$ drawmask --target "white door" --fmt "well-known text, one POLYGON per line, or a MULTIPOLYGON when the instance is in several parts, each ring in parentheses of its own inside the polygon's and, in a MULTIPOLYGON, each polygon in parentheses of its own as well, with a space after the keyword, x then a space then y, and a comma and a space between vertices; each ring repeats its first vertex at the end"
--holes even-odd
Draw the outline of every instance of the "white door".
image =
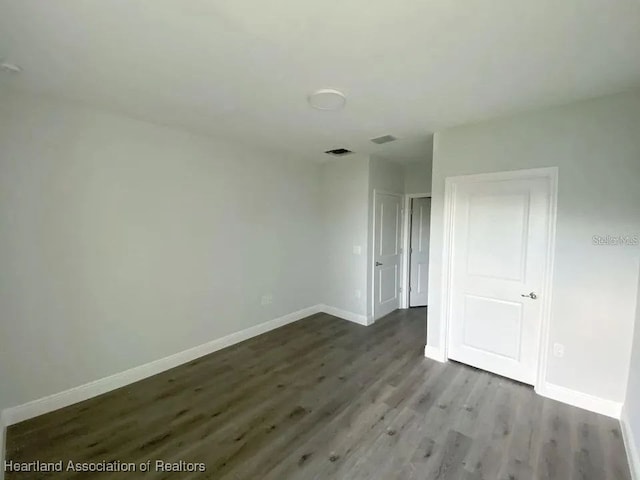
POLYGON ((409 302, 409 307, 423 306, 427 306, 428 290, 429 250, 431 198, 416 198, 412 200, 411 215, 410 258, 410 279, 409 302))
POLYGON ((400 234, 402 197, 400 195, 386 194, 375 192, 374 197, 374 286, 374 319, 377 319, 399 308, 400 253, 400 234))
POLYGON ((550 189, 548 178, 513 178, 515 179, 465 182, 456 185, 453 222, 450 335, 449 340, 449 358, 529 384, 535 384, 538 354, 538 342, 541 325, 541 302, 539 297, 543 284, 548 242, 550 189))

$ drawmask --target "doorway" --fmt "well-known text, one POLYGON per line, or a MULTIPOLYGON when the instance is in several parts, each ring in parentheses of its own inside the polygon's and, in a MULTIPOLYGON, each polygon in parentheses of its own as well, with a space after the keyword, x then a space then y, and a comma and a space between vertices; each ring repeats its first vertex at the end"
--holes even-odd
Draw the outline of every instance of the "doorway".
POLYGON ((408 285, 409 307, 427 307, 428 298, 429 254, 430 232, 431 198, 426 196, 422 197, 410 198, 409 211, 409 240, 408 255, 409 259, 408 266, 408 285))
POLYGON ((548 330, 548 307, 551 290, 550 276, 555 226, 555 209, 557 169, 535 169, 530 170, 447 178, 445 198, 445 265, 445 324, 447 328, 447 357, 528 384, 536 385, 541 369, 541 338, 546 337, 548 330))
POLYGON ((403 256, 402 261, 401 295, 400 308, 423 307, 428 305, 429 253, 430 241, 431 193, 417 193, 413 194, 405 194, 403 206, 402 247, 403 256))

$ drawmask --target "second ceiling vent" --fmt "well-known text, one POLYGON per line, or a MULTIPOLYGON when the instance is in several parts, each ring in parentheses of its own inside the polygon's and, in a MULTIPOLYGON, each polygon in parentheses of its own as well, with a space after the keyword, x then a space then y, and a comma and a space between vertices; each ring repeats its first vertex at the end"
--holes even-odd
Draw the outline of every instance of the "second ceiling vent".
POLYGON ((371 143, 372 142, 376 144, 382 144, 390 142, 397 140, 397 138, 392 135, 385 135, 383 136, 382 136, 371 139, 371 143))

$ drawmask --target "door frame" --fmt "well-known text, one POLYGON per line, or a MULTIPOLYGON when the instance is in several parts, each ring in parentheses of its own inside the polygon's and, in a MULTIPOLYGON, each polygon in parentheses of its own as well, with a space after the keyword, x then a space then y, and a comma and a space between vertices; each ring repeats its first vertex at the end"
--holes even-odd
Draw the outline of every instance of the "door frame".
POLYGON ((453 257, 454 217, 456 209, 456 198, 457 186, 463 184, 491 181, 504 181, 522 179, 542 178, 548 182, 550 195, 549 199, 547 248, 545 266, 543 274, 543 284, 540 289, 542 306, 541 311, 541 326, 536 348, 537 365, 536 372, 535 389, 544 388, 548 361, 550 325, 551 321, 551 304, 553 288, 552 280, 554 261, 557 212, 558 177, 558 167, 539 168, 445 177, 444 205, 442 293, 442 321, 440 331, 440 344, 442 348, 442 362, 449 359, 450 326, 452 306, 451 288, 453 257))
POLYGON ((403 246, 404 238, 403 240, 404 210, 404 194, 379 189, 373 189, 372 204, 372 218, 370 234, 370 239, 371 253, 369 265, 370 277, 370 302, 372 323, 381 317, 376 317, 375 302, 375 254, 376 244, 375 239, 377 211, 376 210, 376 198, 378 194, 390 195, 400 197, 401 210, 400 215, 401 226, 400 227, 400 261, 399 304, 399 308, 402 308, 402 294, 404 290, 402 287, 402 280, 404 273, 404 257, 405 255, 403 246))
POLYGON ((410 276, 410 247, 411 217, 410 213, 412 200, 416 198, 432 198, 431 193, 416 193, 412 194, 405 194, 403 199, 402 218, 402 256, 401 260, 402 264, 400 308, 405 309, 410 308, 409 296, 410 276))

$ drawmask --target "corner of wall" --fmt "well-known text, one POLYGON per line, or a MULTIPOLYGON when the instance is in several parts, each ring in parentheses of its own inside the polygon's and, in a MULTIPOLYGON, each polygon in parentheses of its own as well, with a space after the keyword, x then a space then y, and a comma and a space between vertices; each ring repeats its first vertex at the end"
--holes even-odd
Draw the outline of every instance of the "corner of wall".
POLYGON ((640 441, 634 436, 627 410, 627 404, 623 406, 620 420, 623 439, 628 459, 632 480, 640 480, 640 441))
POLYGON ((436 361, 442 363, 446 362, 444 351, 440 348, 434 347, 429 345, 425 345, 424 354, 425 357, 436 361))
POLYGON ((319 305, 320 311, 321 311, 330 315, 359 324, 359 325, 368 326, 374 323, 372 317, 369 315, 364 315, 358 314, 334 307, 327 305, 319 305))
POLYGON ((364 296, 366 303, 365 314, 368 319, 373 317, 372 297, 373 293, 373 221, 374 215, 372 206, 374 196, 373 192, 372 165, 373 159, 371 155, 369 155, 367 169, 368 169, 367 178, 367 229, 366 274, 366 292, 364 296))
POLYGON ((0 480, 4 480, 4 476, 5 468, 4 468, 6 456, 6 436, 7 426, 4 420, 2 411, 0 411, 0 480))
POLYGON ((625 402, 622 408, 621 417, 621 428, 630 469, 633 480, 640 480, 640 426, 638 409, 640 408, 639 402, 640 388, 640 384, 638 381, 638 369, 640 365, 640 269, 639 267, 638 289, 636 299, 636 310, 632 336, 632 344, 631 355, 629 361, 629 369, 625 397, 625 402), (629 410, 633 408, 633 413, 629 410))

